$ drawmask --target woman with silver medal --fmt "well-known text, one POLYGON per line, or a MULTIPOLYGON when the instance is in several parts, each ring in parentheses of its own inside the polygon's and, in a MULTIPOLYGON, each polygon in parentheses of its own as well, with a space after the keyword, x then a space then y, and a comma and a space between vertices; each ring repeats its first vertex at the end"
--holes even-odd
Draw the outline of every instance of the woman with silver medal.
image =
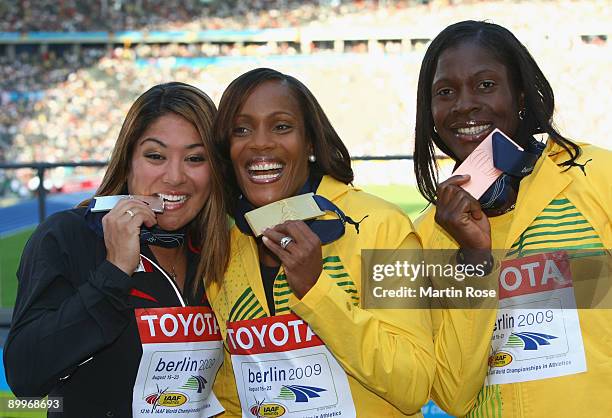
POLYGON ((61 398, 63 410, 49 409, 48 416, 67 417, 101 416, 112 417, 166 416, 170 412, 186 418, 200 418, 214 415, 223 411, 211 390, 212 381, 222 360, 221 338, 203 289, 202 276, 213 278, 224 271, 227 258, 227 226, 217 161, 212 147, 211 132, 216 109, 209 97, 197 88, 177 82, 154 86, 138 98, 127 114, 106 172, 95 198, 76 208, 53 215, 38 227, 25 248, 18 273, 19 287, 12 325, 4 353, 8 384, 17 396, 61 398), (114 195, 131 196, 118 202, 107 212, 97 211, 102 203, 114 195))

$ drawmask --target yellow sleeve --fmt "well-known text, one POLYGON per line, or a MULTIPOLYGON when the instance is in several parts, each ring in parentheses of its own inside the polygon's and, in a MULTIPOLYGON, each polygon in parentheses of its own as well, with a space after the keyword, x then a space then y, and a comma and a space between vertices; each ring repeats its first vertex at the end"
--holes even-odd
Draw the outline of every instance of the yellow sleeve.
POLYGON ((490 350, 491 334, 497 313, 497 309, 432 309, 432 315, 434 334, 436 369, 435 377, 432 389, 432 398, 437 405, 449 414, 460 417, 466 415, 473 406, 478 394, 483 386, 487 370, 487 361, 490 350))
MULTIPOLYGON (((483 386, 487 372, 492 332, 497 313, 497 308, 485 309, 476 307, 471 309, 456 309, 440 308, 431 310, 435 351, 436 372, 432 388, 432 398, 437 405, 451 415, 460 417, 466 415, 474 404, 479 393, 483 386)), ((424 251, 447 249, 456 249, 457 245, 433 220, 434 210, 430 210, 417 220, 417 233, 422 239, 424 251)), ((497 268, 488 277, 476 280, 496 280, 497 268)), ((448 251, 444 251, 441 256, 448 257, 448 251)))
MULTIPOLYGON (((359 381, 362 385, 383 398, 405 414, 417 413, 427 401, 434 374, 434 362, 431 319, 429 310, 406 309, 389 309, 367 310, 353 305, 349 294, 336 285, 334 280, 324 270, 315 286, 299 301, 292 296, 291 309, 308 323, 317 335, 322 339, 346 372, 359 381)), ((419 248, 420 244, 414 233, 410 233, 401 245, 402 248, 419 248)))

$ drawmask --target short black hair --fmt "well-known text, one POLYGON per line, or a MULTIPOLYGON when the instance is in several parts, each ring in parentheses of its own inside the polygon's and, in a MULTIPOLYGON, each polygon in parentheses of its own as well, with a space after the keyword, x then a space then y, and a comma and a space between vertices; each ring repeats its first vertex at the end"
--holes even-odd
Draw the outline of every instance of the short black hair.
POLYGON ((499 25, 487 22, 469 20, 453 24, 444 29, 430 44, 423 59, 419 75, 417 91, 417 105, 415 131, 414 167, 419 192, 431 203, 435 203, 438 175, 434 144, 447 155, 455 158, 452 152, 444 143, 434 129, 434 123, 431 110, 432 98, 431 88, 439 57, 446 50, 465 42, 472 42, 486 49, 506 67, 517 98, 523 92, 524 98, 524 116, 521 120, 515 138, 527 138, 539 133, 546 133, 552 141, 559 145, 570 155, 570 159, 559 165, 570 166, 580 154, 580 147, 572 141, 561 135, 554 126, 553 120, 554 104, 554 95, 551 86, 534 59, 524 45, 507 29, 499 25))

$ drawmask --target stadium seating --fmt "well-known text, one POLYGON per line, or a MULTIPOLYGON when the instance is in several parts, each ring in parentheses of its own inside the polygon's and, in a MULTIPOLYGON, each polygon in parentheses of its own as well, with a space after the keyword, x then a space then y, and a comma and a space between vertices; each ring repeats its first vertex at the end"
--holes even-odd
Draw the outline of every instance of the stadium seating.
MULTIPOLYGON (((91 1, 38 2, 34 9, 25 1, 0 3, 0 14, 9 16, 0 23, 0 31, 41 31, 35 45, 23 44, 28 35, 16 35, 23 43, 12 44, 0 35, 0 162, 107 160, 127 109, 136 96, 154 84, 176 79, 199 86, 217 101, 226 85, 240 73, 257 66, 270 66, 299 77, 313 90, 353 155, 411 154, 418 70, 427 38, 451 22, 467 18, 489 18, 510 27, 526 43, 549 78, 557 95, 558 119, 563 132, 576 139, 606 145, 607 111, 612 105, 612 99, 605 88, 612 65, 608 35, 596 35, 602 22, 610 22, 610 8, 597 1, 508 3, 493 1, 447 2, 383 1, 233 1, 229 2, 190 0, 173 10, 162 1, 109 2, 107 11, 93 10, 91 1), (165 36, 174 36, 172 30, 189 30, 233 28, 252 42, 224 42, 126 43, 122 45, 45 43, 47 31, 143 30, 161 30, 165 36), (308 44, 310 55, 300 54, 305 42, 266 40, 248 29, 290 26, 300 34, 319 33, 322 40, 308 44), (406 41, 405 30, 423 34, 423 43, 406 41), (564 31, 550 31, 553 26, 564 31), (546 15, 545 22, 536 17, 546 15)), ((25 195, 35 173, 31 169, 0 172, 0 195, 25 195)), ((58 169, 48 175, 60 188, 66 178, 93 173, 91 169, 58 169)), ((410 175, 400 170, 382 170, 392 177, 410 175)), ((265 32, 271 38, 276 32, 265 32)))

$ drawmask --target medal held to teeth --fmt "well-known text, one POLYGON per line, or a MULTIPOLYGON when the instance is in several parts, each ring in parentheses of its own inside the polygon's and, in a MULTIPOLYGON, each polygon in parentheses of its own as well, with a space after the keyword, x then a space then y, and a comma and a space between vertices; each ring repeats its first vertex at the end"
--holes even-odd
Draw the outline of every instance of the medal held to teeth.
POLYGON ((137 199, 147 204, 153 212, 160 213, 164 213, 164 202, 162 198, 158 196, 128 195, 113 195, 109 196, 94 196, 94 203, 91 209, 91 212, 102 212, 109 211, 114 208, 114 206, 123 200, 130 199, 137 199))
POLYGON ((270 228, 289 220, 309 220, 320 216, 324 214, 314 199, 314 194, 312 192, 292 197, 275 202, 269 204, 246 213, 244 216, 256 237, 261 236, 266 228, 270 228))

